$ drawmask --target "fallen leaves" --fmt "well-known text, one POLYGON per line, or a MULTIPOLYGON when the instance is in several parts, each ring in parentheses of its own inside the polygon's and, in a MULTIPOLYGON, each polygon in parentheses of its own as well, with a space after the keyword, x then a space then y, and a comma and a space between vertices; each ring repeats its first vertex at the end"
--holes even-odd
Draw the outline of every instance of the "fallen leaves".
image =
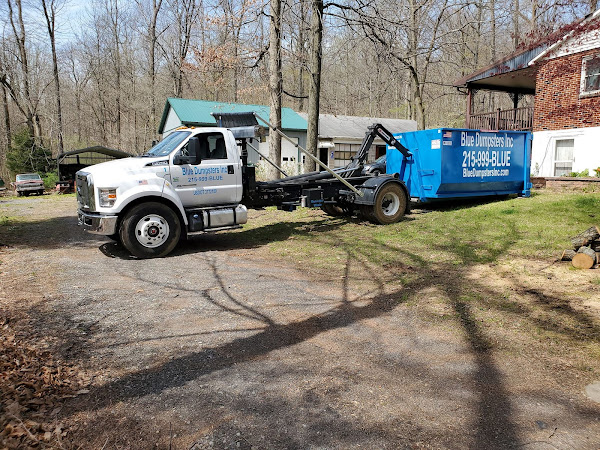
POLYGON ((25 335, 19 335, 9 324, 8 320, 0 318, 0 448, 65 448, 64 440, 69 431, 59 420, 58 414, 65 399, 89 393, 89 389, 83 389, 86 377, 74 367, 54 358, 48 351, 31 344, 25 335))

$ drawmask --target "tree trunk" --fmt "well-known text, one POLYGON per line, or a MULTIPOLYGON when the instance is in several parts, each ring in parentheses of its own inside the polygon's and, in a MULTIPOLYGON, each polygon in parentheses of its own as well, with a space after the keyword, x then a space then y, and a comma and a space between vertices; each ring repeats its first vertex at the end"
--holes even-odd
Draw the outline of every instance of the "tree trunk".
POLYGON ((162 5, 162 0, 153 0, 153 12, 148 31, 149 49, 149 65, 148 70, 150 78, 150 98, 151 102, 150 121, 150 127, 152 131, 151 133, 152 137, 156 136, 156 96, 155 92, 156 84, 156 48, 157 36, 156 31, 158 15, 162 5))
POLYGON ((576 250, 583 246, 587 246, 595 240, 600 239, 600 229, 598 226, 594 226, 575 236, 571 240, 573 246, 576 250))
POLYGON ((10 147, 11 139, 11 133, 10 114, 7 95, 5 86, 2 84, 2 100, 4 116, 5 128, 6 144, 4 156, 10 147))
MULTIPOLYGON (((39 119, 34 118, 37 114, 34 110, 33 105, 34 103, 31 94, 29 80, 29 72, 28 57, 26 43, 26 35, 23 17, 21 0, 15 0, 15 4, 17 8, 17 24, 15 24, 11 0, 7 0, 7 4, 9 12, 9 18, 14 35, 18 45, 20 66, 22 73, 22 78, 23 98, 22 105, 19 106, 20 111, 24 114, 27 127, 31 136, 33 137, 35 142, 41 144, 41 134, 36 134, 36 132, 41 131, 41 127, 36 126, 36 121, 39 126, 39 119)), ((10 94, 16 102, 18 101, 15 95, 10 94)))
POLYGON ((591 248, 587 247, 581 247, 578 251, 576 255, 574 255, 572 261, 572 265, 577 268, 584 269, 589 269, 593 267, 596 262, 596 254, 591 248))
MULTIPOLYGON (((278 129, 281 128, 282 89, 283 88, 281 58, 281 29, 282 19, 281 8, 282 4, 281 0, 271 0, 270 23, 269 54, 269 83, 270 105, 270 113, 269 120, 272 125, 278 129)), ((276 165, 281 165, 281 137, 275 132, 271 130, 269 134, 269 157, 276 165)), ((275 179, 280 177, 279 172, 273 167, 269 165, 267 171, 267 175, 269 179, 275 179)))
POLYGON ((561 261, 572 261, 573 257, 578 253, 575 250, 567 249, 565 250, 564 250, 561 257, 561 261))
MULTIPOLYGON (((310 60, 310 70, 309 89, 308 110, 307 149, 312 155, 317 156, 318 144, 320 97, 322 54, 323 14, 323 0, 311 0, 311 37, 310 60)), ((304 172, 310 172, 316 170, 316 163, 307 157, 304 164, 304 172)))
POLYGON ((519 25, 520 7, 519 0, 513 0, 513 45, 516 50, 519 44, 519 25))
POLYGON ((63 136, 64 132, 63 130, 60 86, 59 73, 57 59, 55 36, 56 4, 56 0, 50 0, 47 5, 47 0, 41 0, 47 25, 47 29, 50 41, 53 65, 53 74, 54 78, 57 113, 58 137, 58 154, 63 153, 64 149, 63 136))

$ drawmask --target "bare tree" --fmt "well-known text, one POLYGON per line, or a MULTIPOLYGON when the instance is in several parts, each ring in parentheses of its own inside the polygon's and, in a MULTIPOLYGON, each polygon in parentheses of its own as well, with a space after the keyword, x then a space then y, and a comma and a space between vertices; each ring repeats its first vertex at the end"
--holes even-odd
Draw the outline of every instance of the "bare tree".
MULTIPOLYGON (((311 0, 311 35, 310 58, 309 94, 308 105, 307 149, 313 156, 317 156, 318 142, 318 131, 320 104, 322 51, 323 25, 323 14, 324 6, 322 0, 311 0)), ((303 165, 306 172, 313 171, 316 167, 315 163, 308 157, 303 165)))
POLYGON ((7 0, 9 19, 17 46, 19 56, 18 60, 20 68, 21 82, 21 86, 15 86, 13 82, 14 80, 10 80, 6 72, 0 74, 0 80, 7 90, 20 112, 24 115, 29 133, 37 143, 41 143, 42 139, 42 133, 39 115, 37 109, 39 100, 34 98, 30 84, 30 73, 26 40, 25 24, 23 18, 23 12, 21 0, 15 0, 15 5, 17 9, 16 18, 13 9, 12 0, 7 0))
MULTIPOLYGON (((156 130, 156 97, 155 93, 156 87, 156 77, 157 73, 156 64, 156 51, 158 36, 157 26, 160 11, 162 6, 163 0, 152 0, 150 14, 147 20, 145 34, 145 39, 147 43, 148 59, 148 65, 147 69, 149 80, 149 86, 150 114, 149 119, 150 127, 153 131, 156 130)), ((136 0, 139 10, 145 11, 145 4, 140 0, 136 0)))
POLYGON ((63 126, 61 102, 60 83, 56 47, 56 40, 55 36, 56 28, 56 14, 61 5, 59 0, 40 0, 43 10, 51 46, 55 92, 57 113, 58 135, 58 152, 62 153, 64 149, 63 136, 64 135, 63 126))
POLYGON ((184 67, 190 48, 192 30, 198 16, 198 5, 195 0, 167 0, 169 7, 169 14, 171 14, 171 40, 163 48, 171 66, 171 74, 173 85, 173 94, 177 97, 183 96, 183 87, 184 67))
MULTIPOLYGON (((282 15, 281 10, 282 4, 281 0, 271 0, 270 16, 269 59, 269 85, 270 107, 270 115, 269 120, 272 125, 278 129, 281 128, 282 90, 283 89, 282 70, 281 47, 281 37, 282 15)), ((272 131, 269 140, 269 158, 279 164, 281 161, 281 138, 277 133, 272 131)), ((273 167, 269 166, 267 176, 271 179, 279 178, 279 172, 273 167)))

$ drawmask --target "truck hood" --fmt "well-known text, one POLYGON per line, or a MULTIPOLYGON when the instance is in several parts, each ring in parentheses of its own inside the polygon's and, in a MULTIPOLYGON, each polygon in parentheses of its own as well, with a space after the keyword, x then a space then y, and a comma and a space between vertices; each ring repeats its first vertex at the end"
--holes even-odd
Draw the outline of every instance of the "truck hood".
POLYGON ((95 183, 101 182, 105 183, 110 182, 118 182, 124 179, 130 179, 137 176, 153 173, 158 169, 162 172, 164 167, 168 167, 168 157, 130 157, 101 163, 83 168, 81 171, 91 174, 95 183))

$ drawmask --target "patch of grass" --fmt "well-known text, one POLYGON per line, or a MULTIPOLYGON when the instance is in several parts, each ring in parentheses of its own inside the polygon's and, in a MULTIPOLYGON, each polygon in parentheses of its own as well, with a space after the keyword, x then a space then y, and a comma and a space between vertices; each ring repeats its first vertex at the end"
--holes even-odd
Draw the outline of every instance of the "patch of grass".
POLYGON ((13 216, 0 216, 0 227, 8 227, 18 222, 18 218, 13 216))
POLYGON ((490 201, 437 205, 430 210, 431 205, 418 206, 400 223, 384 226, 374 225, 356 218, 332 218, 317 210, 300 209, 291 213, 268 209, 268 213, 250 220, 244 231, 252 230, 252 239, 257 240, 279 255, 304 261, 318 268, 336 270, 341 261, 350 259, 384 269, 389 266, 423 268, 430 264, 451 264, 455 265, 490 263, 515 256, 536 259, 553 259, 568 245, 570 237, 600 221, 600 215, 595 218, 600 206, 600 194, 558 194, 544 191, 531 198, 515 198, 503 201, 490 201))

